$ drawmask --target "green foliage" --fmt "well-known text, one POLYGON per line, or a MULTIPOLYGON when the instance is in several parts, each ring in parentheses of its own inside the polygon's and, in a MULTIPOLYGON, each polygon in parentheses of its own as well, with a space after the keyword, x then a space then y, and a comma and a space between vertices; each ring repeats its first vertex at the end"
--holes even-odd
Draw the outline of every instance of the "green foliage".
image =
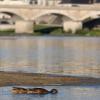
POLYGON ((78 36, 100 36, 100 29, 95 29, 89 30, 88 28, 84 28, 86 29, 77 30, 75 34, 78 36))
POLYGON ((63 29, 62 28, 58 28, 56 29, 49 34, 55 36, 60 36, 64 35, 63 29))
POLYGON ((32 34, 37 35, 37 34, 40 35, 51 35, 56 36, 63 35, 63 29, 60 27, 50 26, 40 25, 36 25, 34 29, 35 29, 34 33, 32 34))
POLYGON ((85 28, 86 29, 81 29, 77 30, 75 34, 77 35, 81 35, 85 36, 89 31, 89 29, 85 28))
POLYGON ((88 34, 91 36, 100 36, 100 29, 94 29, 96 30, 91 30, 88 34))
POLYGON ((72 30, 70 29, 66 32, 64 33, 71 34, 72 34, 72 30))
POLYGON ((8 36, 15 35, 15 33, 13 29, 9 29, 7 30, 0 30, 0 36, 4 36, 7 35, 8 36))

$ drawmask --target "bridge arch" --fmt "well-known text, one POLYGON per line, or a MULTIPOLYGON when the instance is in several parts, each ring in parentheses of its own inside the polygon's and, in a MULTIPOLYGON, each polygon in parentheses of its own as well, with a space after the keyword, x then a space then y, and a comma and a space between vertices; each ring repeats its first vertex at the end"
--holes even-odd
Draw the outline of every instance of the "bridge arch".
POLYGON ((21 12, 7 10, 2 10, 1 8, 0 13, 3 13, 12 17, 15 17, 19 19, 24 20, 25 18, 25 16, 20 13, 21 12))
POLYGON ((69 20, 73 20, 73 21, 77 19, 66 12, 61 11, 57 10, 58 11, 44 11, 40 13, 39 13, 32 18, 32 20, 36 20, 36 19, 41 17, 45 15, 52 14, 62 15, 63 16, 69 19, 69 20))
POLYGON ((98 12, 91 12, 84 16, 83 16, 81 20, 84 22, 87 21, 93 20, 99 18, 100 18, 100 11, 96 11, 98 12))
POLYGON ((100 11, 98 12, 93 12, 83 17, 82 21, 83 23, 83 27, 86 27, 91 29, 92 28, 97 27, 95 26, 100 26, 100 11))

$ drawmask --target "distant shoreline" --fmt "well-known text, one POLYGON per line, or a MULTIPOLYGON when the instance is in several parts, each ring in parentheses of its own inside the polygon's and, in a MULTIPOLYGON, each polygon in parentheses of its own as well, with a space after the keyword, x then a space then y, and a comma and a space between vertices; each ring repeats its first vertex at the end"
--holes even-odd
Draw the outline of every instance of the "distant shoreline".
POLYGON ((75 30, 77 31, 73 34, 72 30, 68 30, 67 32, 64 31, 62 27, 54 26, 50 26, 46 25, 48 26, 41 24, 37 25, 35 25, 33 31, 34 32, 30 34, 22 33, 15 33, 15 30, 14 29, 10 29, 0 30, 0 36, 46 36, 44 35, 49 36, 63 36, 67 37, 68 36, 73 36, 71 37, 76 36, 92 37, 100 37, 100 29, 98 28, 91 29, 87 28, 82 29, 78 30, 75 30))
POLYGON ((74 86, 85 85, 100 85, 100 78, 94 78, 86 77, 82 77, 66 76, 55 75, 45 74, 28 73, 12 72, 2 72, 1 70, 0 75, 0 87, 5 86, 23 85, 27 86, 32 85, 30 86, 38 85, 36 86, 43 85, 70 85, 74 86))

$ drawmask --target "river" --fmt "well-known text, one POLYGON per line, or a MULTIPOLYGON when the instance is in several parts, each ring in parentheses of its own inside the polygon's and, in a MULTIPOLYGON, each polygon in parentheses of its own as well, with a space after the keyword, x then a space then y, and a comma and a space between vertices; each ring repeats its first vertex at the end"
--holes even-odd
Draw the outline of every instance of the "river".
POLYGON ((58 90, 58 94, 53 94, 39 95, 35 95, 23 94, 19 94, 15 95, 11 93, 11 87, 4 87, 0 88, 0 100, 100 100, 100 86, 75 86, 77 87, 73 86, 44 86, 43 88, 50 90, 53 88, 59 89, 58 90))
MULTIPOLYGON (((0 37, 0 71, 11 71, 18 72, 37 73, 46 73, 55 74, 66 75, 79 76, 96 77, 100 78, 100 38, 98 37, 46 37, 48 36, 42 37, 30 37, 22 36, 24 37, 18 36, 14 36, 16 37, 0 37)), ((10 86, 0 87, 0 100, 100 100, 100 86, 93 86, 37 86, 50 90, 54 88, 58 89, 58 94, 54 95, 50 94, 44 95, 24 95, 26 94, 19 95, 15 95, 11 93, 12 86, 10 86)), ((27 88, 31 87, 30 85, 29 87, 25 87, 27 88)))
POLYGON ((36 37, 16 36, 14 37, 0 37, 0 71, 15 71, 19 72, 36 73, 48 73, 55 74, 80 76, 99 77, 100 79, 100 38, 98 37, 51 37, 43 36, 45 37, 40 36, 36 37))

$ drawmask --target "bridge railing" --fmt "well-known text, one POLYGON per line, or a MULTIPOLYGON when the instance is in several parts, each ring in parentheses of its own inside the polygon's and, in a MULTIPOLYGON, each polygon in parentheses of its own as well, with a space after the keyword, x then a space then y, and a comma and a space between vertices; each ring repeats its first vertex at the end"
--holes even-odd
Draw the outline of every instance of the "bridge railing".
MULTIPOLYGON (((0 0, 0 5, 15 5, 13 6, 23 5, 21 6, 27 5, 35 7, 51 7, 49 6, 54 7, 56 6, 61 7, 84 7, 82 8, 88 7, 95 6, 95 4, 73 4, 69 3, 63 4, 56 3, 55 0, 48 0, 45 2, 37 2, 34 0, 31 2, 28 0, 24 1, 26 0, 16 0, 18 1, 14 0, 12 1, 6 0, 2 1, 0 0), (48 3, 48 1, 49 1, 49 2, 48 3), (51 1, 52 1, 52 2, 51 3, 51 1), (54 3, 53 4, 53 2, 54 2, 54 3)), ((42 0, 40 0, 40 1, 41 1, 42 0)))

